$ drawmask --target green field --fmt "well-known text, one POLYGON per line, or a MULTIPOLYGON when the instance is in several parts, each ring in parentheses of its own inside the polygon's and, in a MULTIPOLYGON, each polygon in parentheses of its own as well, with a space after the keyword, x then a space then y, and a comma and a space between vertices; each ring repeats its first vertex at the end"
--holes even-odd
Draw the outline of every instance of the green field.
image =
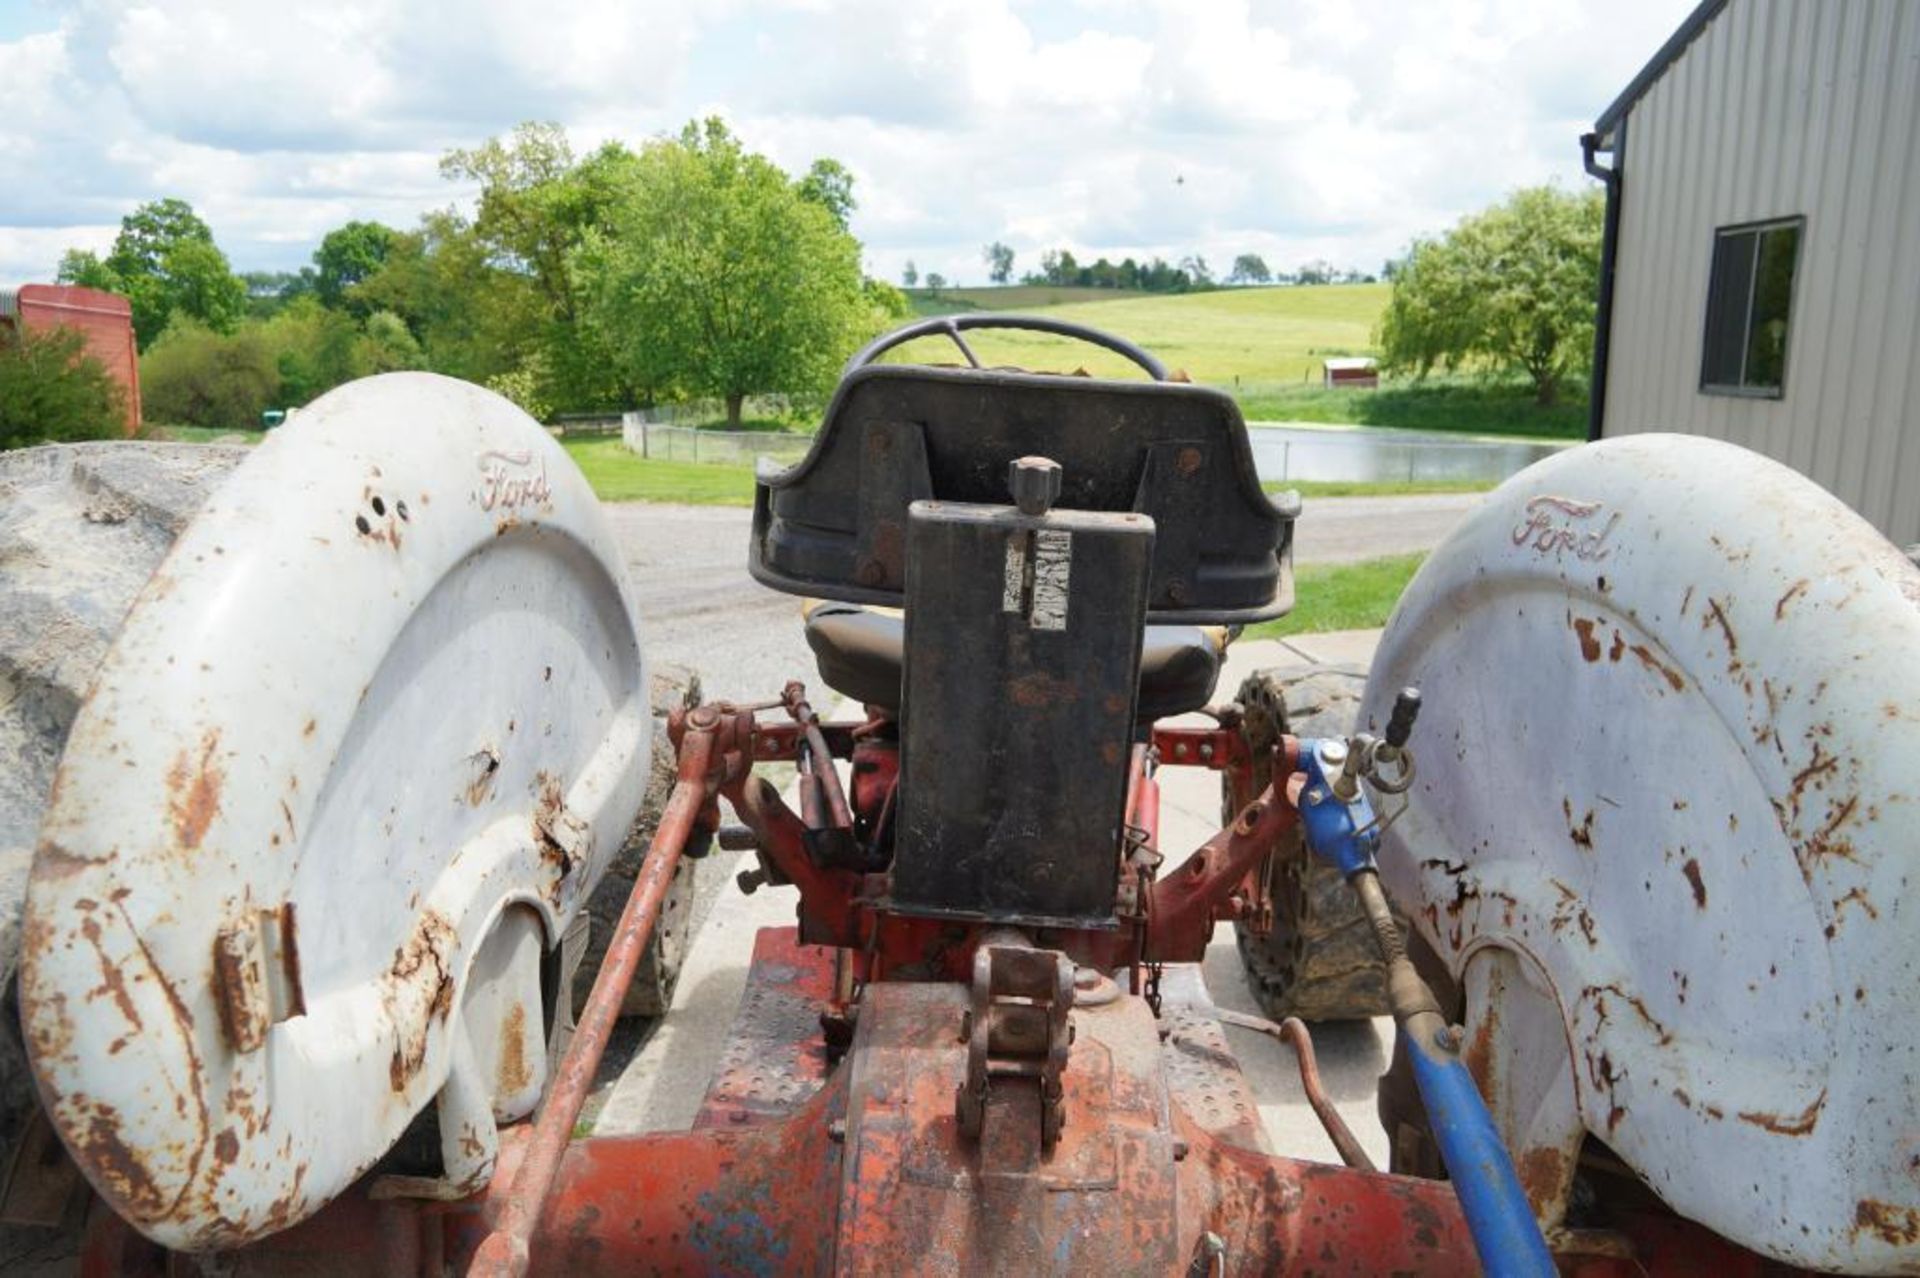
POLYGON ((918 315, 939 315, 971 311, 1028 310, 1073 303, 1147 297, 1153 295, 1141 290, 1125 290, 1063 285, 1009 285, 974 288, 945 288, 936 294, 924 289, 907 291, 908 301, 918 315))
MULTIPOLYGON (((1371 353, 1372 333, 1388 296, 1386 284, 1290 288, 1247 288, 1180 294, 1120 294, 1105 290, 1029 286, 955 291, 952 295, 978 300, 982 309, 1042 312, 1049 318, 1092 326, 1139 343, 1193 380, 1233 391, 1255 384, 1318 382, 1322 356, 1371 353), (1053 296, 1071 299, 1050 305, 1053 296)), ((1133 367, 1122 357, 1069 340, 1040 334, 988 333, 967 336, 983 362, 1067 372, 1082 368, 1096 375, 1125 375, 1133 367)), ((946 338, 931 338, 899 348, 897 358, 954 363, 961 357, 946 338)))
MULTIPOLYGON (((1583 391, 1572 386, 1561 403, 1542 409, 1525 385, 1470 377, 1390 378, 1377 391, 1327 390, 1321 385, 1321 359, 1331 355, 1375 355, 1374 334, 1391 289, 1387 284, 1236 288, 1175 295, 1042 285, 943 290, 937 301, 917 292, 913 304, 924 314, 997 311, 1034 312, 1107 331, 1140 344, 1195 381, 1226 389, 1250 420, 1315 422, 1563 439, 1584 435, 1587 409, 1583 391)), ((970 334, 968 339, 983 362, 1054 371, 1126 376, 1133 367, 1120 356, 1045 334, 970 334)), ((901 347, 888 358, 957 364, 962 358, 949 340, 938 336, 901 347)))

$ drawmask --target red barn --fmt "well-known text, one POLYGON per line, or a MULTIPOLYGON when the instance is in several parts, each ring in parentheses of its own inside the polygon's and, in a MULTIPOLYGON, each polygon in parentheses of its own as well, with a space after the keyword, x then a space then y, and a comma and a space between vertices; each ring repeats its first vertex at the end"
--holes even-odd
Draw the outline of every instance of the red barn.
POLYGON ((80 286, 29 284, 14 290, 0 289, 0 325, 19 325, 23 331, 38 331, 63 326, 80 330, 85 336, 88 353, 100 361, 125 390, 127 434, 134 434, 142 420, 136 349, 129 300, 116 294, 80 286))
POLYGON ((1367 389, 1377 388, 1380 383, 1375 359, 1363 357, 1336 357, 1323 359, 1323 384, 1326 388, 1367 389))

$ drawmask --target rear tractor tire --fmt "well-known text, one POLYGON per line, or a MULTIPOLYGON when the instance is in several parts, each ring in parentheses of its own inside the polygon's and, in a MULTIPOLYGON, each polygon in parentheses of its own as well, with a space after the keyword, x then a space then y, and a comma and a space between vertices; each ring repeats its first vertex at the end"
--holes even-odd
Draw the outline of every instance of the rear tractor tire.
MULTIPOLYGON (((1245 919, 1235 923, 1237 941, 1252 989, 1266 1014, 1275 1021, 1291 1016, 1314 1022, 1358 1019, 1387 1014, 1384 974, 1375 941, 1355 896, 1332 865, 1310 855, 1297 826, 1284 835, 1271 860, 1269 886, 1274 908, 1273 928, 1263 936, 1245 919)), ((1251 792, 1238 795, 1231 777, 1223 773, 1223 822, 1229 822, 1271 782, 1270 749, 1282 736, 1317 737, 1345 736, 1352 732, 1367 674, 1356 667, 1305 665, 1258 670, 1244 681, 1236 698, 1242 709, 1241 729, 1256 760, 1251 792)))
MULTIPOLYGON (((652 671, 650 693, 653 716, 650 774, 644 805, 624 844, 603 875, 585 907, 589 930, 585 954, 573 978, 575 1012, 582 1008, 603 960, 605 950, 639 873, 677 775, 676 753, 667 731, 667 716, 676 708, 691 708, 701 702, 699 676, 683 667, 663 666, 652 671)), ((658 922, 621 1007, 621 1017, 660 1018, 670 1010, 680 973, 692 941, 698 863, 710 848, 712 833, 696 829, 691 835, 662 904, 658 922)))

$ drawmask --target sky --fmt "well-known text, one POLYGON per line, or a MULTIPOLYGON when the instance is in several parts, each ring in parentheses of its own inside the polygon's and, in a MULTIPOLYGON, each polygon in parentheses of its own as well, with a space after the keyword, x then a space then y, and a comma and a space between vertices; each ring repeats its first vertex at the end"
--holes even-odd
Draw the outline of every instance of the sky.
POLYGON ((430 208, 471 205, 473 189, 440 178, 437 158, 533 119, 559 121, 581 153, 609 138, 637 146, 694 118, 720 114, 749 145, 797 174, 820 155, 840 159, 856 177, 853 225, 871 273, 897 282, 906 261, 960 283, 985 283, 981 246, 999 239, 1016 249, 1015 273, 1036 268, 1042 250, 1065 246, 1081 259, 1202 255, 1222 274, 1238 253, 1257 252, 1277 271, 1318 259, 1367 271, 1518 187, 1546 182, 1583 188, 1578 138, 1694 6, 1691 0, 539 0, 0 0, 0 285, 50 279, 65 248, 106 249, 122 216, 143 200, 177 195, 207 219, 237 271, 298 269, 327 230, 356 218, 410 228, 430 208))

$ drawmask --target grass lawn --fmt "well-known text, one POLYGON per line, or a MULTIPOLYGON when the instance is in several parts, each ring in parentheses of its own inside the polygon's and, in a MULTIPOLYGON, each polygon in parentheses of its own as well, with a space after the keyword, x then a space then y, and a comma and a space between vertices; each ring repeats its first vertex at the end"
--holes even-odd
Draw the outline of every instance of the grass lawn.
POLYGON ((1572 387, 1557 405, 1537 406, 1532 388, 1517 383, 1434 376, 1424 382, 1390 381, 1378 390, 1331 390, 1315 385, 1246 384, 1235 394, 1247 419, 1379 426, 1422 431, 1448 431, 1557 440, 1585 438, 1589 407, 1583 390, 1572 387))
POLYGON ((197 443, 233 443, 256 444, 266 436, 262 430, 229 430, 186 425, 179 425, 149 422, 142 425, 140 438, 162 441, 197 443))
POLYGON ((1295 481, 1269 481, 1263 485, 1267 492, 1296 491, 1304 498, 1327 497, 1479 493, 1491 491, 1497 484, 1490 481, 1411 481, 1295 481))
POLYGON ((1297 572, 1295 609, 1287 616, 1247 628, 1242 637, 1250 639, 1273 638, 1338 630, 1373 628, 1384 625, 1400 596, 1426 555, 1419 553, 1343 564, 1302 566, 1297 572))
POLYGON ((752 467, 645 459, 633 454, 618 438, 563 440, 563 446, 585 475, 597 496, 604 501, 645 501, 711 505, 750 506, 754 497, 752 467))

